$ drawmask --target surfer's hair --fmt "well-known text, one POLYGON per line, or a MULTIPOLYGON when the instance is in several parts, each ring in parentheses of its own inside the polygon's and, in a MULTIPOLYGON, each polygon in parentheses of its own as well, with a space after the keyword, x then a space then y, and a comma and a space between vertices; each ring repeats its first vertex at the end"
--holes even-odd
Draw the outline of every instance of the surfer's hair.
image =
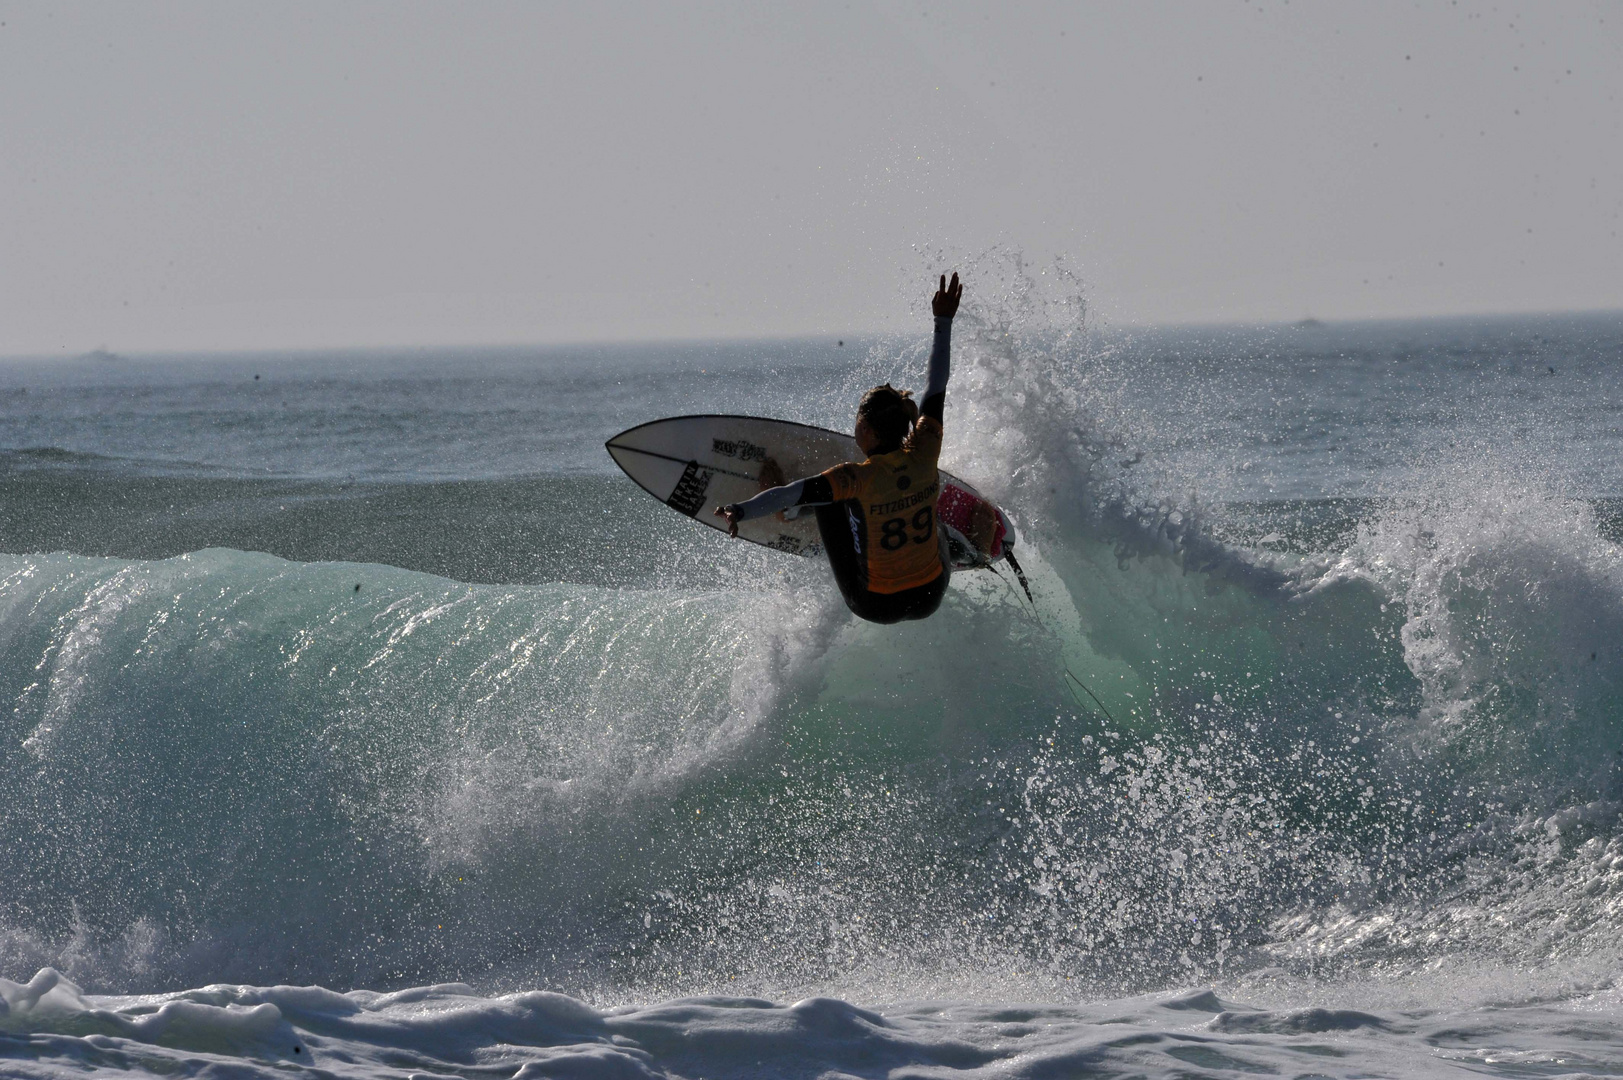
POLYGON ((887 383, 870 389, 860 401, 857 412, 857 420, 866 422, 884 450, 899 448, 919 416, 919 406, 912 400, 910 391, 900 390, 887 383))

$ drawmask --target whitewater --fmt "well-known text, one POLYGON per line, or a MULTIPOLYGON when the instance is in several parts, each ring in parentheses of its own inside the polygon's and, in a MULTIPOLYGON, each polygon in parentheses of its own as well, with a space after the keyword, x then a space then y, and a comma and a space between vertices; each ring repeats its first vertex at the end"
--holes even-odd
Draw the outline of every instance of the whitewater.
POLYGON ((728 541, 655 503, 615 470, 601 443, 625 426, 690 411, 746 412, 844 428, 863 388, 922 380, 930 322, 912 337, 529 349, 0 361, 0 947, 0 1073, 7 1076, 872 1077, 1619 1075, 1623 1059, 1623 315, 1130 331, 1094 324, 1070 275, 993 257, 972 268, 957 329, 943 463, 1010 510, 1036 603, 1004 576, 959 574, 939 614, 923 623, 873 627, 848 615, 823 565, 728 541))

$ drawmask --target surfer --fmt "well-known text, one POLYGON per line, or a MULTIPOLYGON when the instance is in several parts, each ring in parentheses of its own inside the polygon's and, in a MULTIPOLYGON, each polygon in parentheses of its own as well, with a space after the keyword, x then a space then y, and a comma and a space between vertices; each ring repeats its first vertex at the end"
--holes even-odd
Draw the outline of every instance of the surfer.
POLYGON ((819 474, 765 490, 745 502, 716 507, 713 513, 727 521, 730 535, 736 537, 738 523, 799 506, 814 506, 822 542, 843 598, 852 612, 865 620, 885 624, 930 617, 939 606, 951 573, 944 532, 937 527, 936 502, 940 489, 937 461, 942 443, 945 393, 950 371, 950 331, 963 289, 955 272, 949 283, 944 275, 931 303, 936 325, 923 401, 915 404, 910 393, 885 384, 866 392, 857 409, 854 436, 867 460, 840 464, 819 474))

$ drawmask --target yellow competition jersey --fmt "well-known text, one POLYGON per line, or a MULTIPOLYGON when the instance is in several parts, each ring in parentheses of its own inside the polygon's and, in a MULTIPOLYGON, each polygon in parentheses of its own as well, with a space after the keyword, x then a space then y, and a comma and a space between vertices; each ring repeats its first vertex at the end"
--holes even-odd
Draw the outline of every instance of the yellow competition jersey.
POLYGON ((865 570, 861 584, 871 592, 888 594, 927 584, 943 572, 937 533, 935 509, 939 490, 937 463, 942 440, 942 424, 931 417, 921 417, 899 450, 871 457, 862 463, 841 464, 821 474, 829 480, 835 500, 844 501, 860 567, 865 570))

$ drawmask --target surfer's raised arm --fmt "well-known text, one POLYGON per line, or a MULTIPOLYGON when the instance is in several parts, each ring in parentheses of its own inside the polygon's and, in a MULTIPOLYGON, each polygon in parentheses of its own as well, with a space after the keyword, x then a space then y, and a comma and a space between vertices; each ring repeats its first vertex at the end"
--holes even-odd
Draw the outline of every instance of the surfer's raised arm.
POLYGON ((943 274, 939 288, 932 300, 932 310, 935 317, 935 329, 926 387, 919 409, 921 415, 930 417, 939 422, 943 420, 945 395, 950 372, 950 346, 951 324, 959 305, 963 288, 955 271, 949 284, 943 274))

